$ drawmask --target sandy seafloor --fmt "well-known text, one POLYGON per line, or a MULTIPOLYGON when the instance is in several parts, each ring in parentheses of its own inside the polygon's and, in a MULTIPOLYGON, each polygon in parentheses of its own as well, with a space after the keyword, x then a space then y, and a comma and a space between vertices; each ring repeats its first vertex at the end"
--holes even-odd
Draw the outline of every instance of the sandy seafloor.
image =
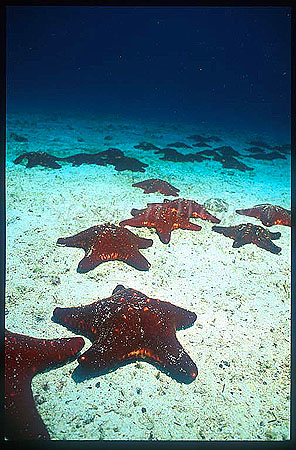
MULTIPOLYGON (((140 251, 152 263, 149 272, 141 272, 119 261, 105 263, 86 274, 76 273, 77 266, 84 253, 82 249, 57 247, 56 242, 59 237, 70 236, 91 226, 108 222, 118 223, 129 217, 131 208, 144 208, 147 202, 161 201, 166 197, 160 193, 145 194, 131 184, 149 178, 162 178, 180 189, 180 196, 203 203, 211 198, 223 199, 229 206, 227 212, 210 211, 221 220, 220 226, 251 222, 262 226, 260 221, 235 214, 235 209, 245 208, 262 203, 272 203, 290 209, 290 155, 284 160, 262 161, 246 158, 240 160, 255 169, 251 172, 223 169, 220 163, 213 161, 178 163, 163 161, 152 151, 137 150, 132 147, 142 141, 148 141, 163 147, 173 141, 191 142, 185 137, 192 134, 217 134, 224 142, 212 146, 231 145, 239 152, 247 147, 246 142, 257 137, 247 129, 244 135, 207 126, 140 121, 136 122, 112 119, 63 117, 58 115, 25 115, 9 114, 7 121, 7 244, 6 327, 11 331, 47 339, 76 336, 71 331, 52 321, 53 308, 85 305, 110 296, 117 283, 139 290, 149 296, 170 302, 195 312, 198 318, 192 327, 177 332, 177 338, 197 365, 199 372, 197 379, 189 385, 179 383, 147 362, 131 363, 111 373, 76 383, 72 377, 77 360, 35 376, 32 385, 35 401, 52 440, 289 440, 290 399, 290 227, 274 226, 268 229, 282 232, 280 240, 274 242, 283 249, 277 256, 252 244, 234 250, 232 240, 212 231, 210 222, 194 219, 203 229, 198 232, 179 230, 173 231, 169 245, 162 244, 153 229, 128 227, 139 236, 153 239, 153 247, 140 251), (43 151, 60 156, 67 156, 81 151, 96 152, 110 147, 116 147, 148 164, 145 172, 116 172, 112 166, 100 167, 95 165, 75 167, 66 163, 58 170, 36 167, 31 169, 12 163, 15 157, 27 151, 43 151), (11 132, 28 138, 29 143, 18 143, 8 138, 11 132), (105 142, 105 135, 111 135, 113 139, 105 142)), ((273 136, 263 134, 262 138, 272 145, 289 144, 289 139, 280 141, 273 136)), ((85 338, 84 352, 92 343, 85 338)))

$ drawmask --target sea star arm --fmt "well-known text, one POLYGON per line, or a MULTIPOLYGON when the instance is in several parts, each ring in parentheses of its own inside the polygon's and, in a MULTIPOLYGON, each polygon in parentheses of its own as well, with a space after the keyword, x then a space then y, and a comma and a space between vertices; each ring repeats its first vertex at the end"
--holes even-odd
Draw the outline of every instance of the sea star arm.
MULTIPOLYGON (((53 318, 57 323, 61 323, 69 329, 77 333, 81 333, 93 341, 96 337, 96 331, 94 319, 96 316, 98 309, 98 301, 86 306, 64 308, 56 307, 53 312, 53 318)), ((100 315, 98 321, 102 320, 100 315)))
MULTIPOLYGON (((272 236, 274 237, 269 237, 268 233, 262 234, 264 233, 258 233, 253 241, 257 246, 262 248, 273 253, 277 254, 281 251, 281 247, 276 246, 272 241, 271 239, 278 239, 279 235, 278 237, 272 236)), ((273 235, 277 235, 279 233, 272 233, 273 235)))
POLYGON ((180 227, 181 229, 185 229, 193 231, 199 231, 203 228, 202 227, 196 224, 189 222, 186 223, 185 220, 180 227))
POLYGON ((164 341, 158 340, 150 346, 137 346, 131 335, 129 339, 123 338, 118 327, 118 332, 108 333, 102 338, 98 340, 82 355, 78 359, 79 364, 86 369, 93 369, 98 374, 107 372, 123 364, 137 360, 143 360, 155 364, 159 367, 163 368, 179 381, 187 383, 193 381, 197 375, 197 367, 182 347, 175 336, 166 336, 164 341))
POLYGON ((30 380, 22 388, 17 384, 5 386, 6 391, 9 390, 14 393, 12 398, 5 398, 5 436, 10 440, 36 439, 41 440, 49 440, 50 436, 37 410, 30 385, 30 380))
POLYGON ((195 380, 198 373, 196 365, 185 351, 174 334, 171 334, 163 340, 158 339, 152 344, 150 353, 154 356, 154 362, 158 363, 162 367, 171 375, 180 382, 189 383, 195 380))
POLYGON ((258 208, 258 206, 262 206, 261 205, 257 205, 257 207, 255 207, 251 208, 236 210, 236 214, 237 213, 241 215, 249 216, 250 217, 254 217, 259 219, 263 216, 262 211, 262 209, 258 208))
POLYGON ((5 435, 9 440, 30 439, 46 440, 50 439, 49 434, 36 408, 31 388, 31 380, 35 374, 57 364, 62 363, 79 352, 85 343, 82 337, 50 340, 48 339, 44 340, 10 332, 6 329, 5 334, 5 435))
POLYGON ((93 269, 103 262, 106 261, 99 254, 92 251, 92 252, 84 257, 79 263, 77 268, 77 272, 80 273, 86 273, 93 269))
POLYGON ((139 270, 148 270, 151 266, 151 264, 149 262, 138 250, 135 249, 128 255, 127 260, 128 264, 135 268, 139 270))
POLYGON ((131 215, 133 216, 137 216, 139 214, 144 212, 146 210, 144 209, 137 209, 133 208, 131 211, 131 215))
POLYGON ((214 223, 220 223, 221 221, 221 220, 212 215, 203 207, 202 206, 196 210, 190 205, 189 208, 189 217, 197 218, 201 218, 202 220, 206 220, 211 222, 214 223))
MULTIPOLYGON (((187 328, 193 325, 197 317, 195 313, 181 307, 173 305, 173 304, 167 302, 167 314, 169 314, 173 319, 177 330, 180 329, 187 328)), ((162 302, 162 305, 165 305, 166 302, 162 302)))
POLYGON ((149 215, 145 212, 142 214, 140 214, 132 218, 124 220, 119 223, 120 226, 131 225, 129 226, 141 227, 145 226, 150 228, 155 226, 155 222, 149 219, 149 215))
MULTIPOLYGON (((95 233, 97 227, 92 227, 88 229, 69 237, 64 238, 60 238, 57 240, 57 244, 62 246, 73 247, 81 248, 86 249, 87 244, 86 243, 90 241, 90 237, 95 233)), ((91 246, 91 243, 87 245, 91 246)))
POLYGON ((131 239, 137 247, 142 249, 146 249, 152 246, 153 245, 153 241, 154 240, 150 239, 143 238, 130 232, 129 230, 126 230, 126 232, 130 233, 131 239))
POLYGON ((213 226, 212 229, 214 231, 224 235, 224 236, 229 237, 233 239, 235 239, 237 234, 236 228, 235 226, 231 227, 213 226))
POLYGON ((268 230, 265 230, 266 233, 269 239, 276 240, 280 238, 281 237, 281 233, 279 232, 272 232, 268 230))
POLYGON ((169 230, 165 230, 156 228, 156 232, 159 238, 162 243, 167 244, 170 242, 171 235, 171 231, 169 230))

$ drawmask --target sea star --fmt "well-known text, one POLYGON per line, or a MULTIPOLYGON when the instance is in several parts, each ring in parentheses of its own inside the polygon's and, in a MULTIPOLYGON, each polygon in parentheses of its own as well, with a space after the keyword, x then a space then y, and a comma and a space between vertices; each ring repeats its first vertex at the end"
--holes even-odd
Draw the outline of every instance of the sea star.
POLYGON ((214 156, 214 160, 219 162, 222 163, 223 168, 240 170, 244 172, 253 170, 254 169, 247 166, 243 163, 239 161, 235 158, 232 156, 222 156, 217 153, 214 156))
POLYGON ((217 155, 216 151, 214 149, 211 149, 207 150, 203 150, 196 153, 198 154, 210 156, 214 156, 217 155))
POLYGON ((278 225, 282 225, 291 226, 291 211, 288 210, 280 206, 269 204, 260 204, 248 209, 235 210, 238 214, 245 215, 250 217, 254 217, 260 220, 263 225, 267 226, 278 225))
POLYGON ((222 139, 216 136, 209 136, 209 137, 198 135, 192 135, 187 137, 187 139, 190 139, 195 141, 204 142, 210 142, 208 141, 217 142, 221 142, 222 140, 222 139))
POLYGON ((36 408, 31 388, 31 381, 35 374, 43 371, 51 367, 65 362, 78 353, 84 345, 84 339, 80 337, 56 339, 39 339, 5 330, 5 436, 10 440, 36 439, 43 440, 51 439, 49 434, 36 408))
POLYGON ((247 143, 250 145, 256 146, 268 149, 269 149, 273 148, 268 144, 264 142, 260 141, 252 141, 247 143))
POLYGON ((87 153, 80 153, 72 155, 67 157, 61 158, 59 159, 67 162, 72 163, 72 166, 79 166, 83 164, 94 164, 102 166, 104 166, 107 164, 106 160, 102 158, 100 151, 99 153, 95 153, 91 154, 87 153))
POLYGON ((108 148, 110 149, 100 152, 91 154, 87 153, 81 153, 73 155, 63 158, 56 158, 63 161, 71 162, 73 166, 78 166, 82 164, 94 164, 102 166, 109 164, 114 166, 115 170, 119 171, 128 170, 134 171, 145 172, 145 167, 148 167, 148 164, 142 162, 134 158, 129 157, 125 156, 123 152, 119 149, 115 148, 108 148))
POLYGON ((165 195, 178 196, 178 193, 180 190, 172 186, 172 185, 165 181, 160 179, 148 179, 131 185, 134 187, 138 187, 143 189, 145 194, 157 192, 161 193, 165 195))
POLYGON ((162 243, 167 244, 170 240, 172 231, 179 228, 195 231, 201 230, 201 226, 189 222, 188 216, 180 212, 175 208, 171 208, 165 204, 157 205, 149 207, 134 217, 120 222, 121 226, 129 225, 130 226, 140 227, 155 228, 158 235, 162 243))
POLYGON ((87 336, 93 343, 91 347, 77 359, 82 367, 92 370, 97 374, 105 373, 123 364, 142 359, 164 369, 168 373, 179 381, 186 383, 193 382, 197 375, 197 367, 178 341, 176 337, 176 330, 190 326, 196 321, 196 314, 167 302, 148 297, 144 294, 131 288, 127 288, 118 284, 113 291, 111 297, 98 301, 86 306, 67 308, 56 308, 53 313, 53 318, 58 322, 77 332, 87 336))
POLYGON ((196 142, 191 145, 194 147, 201 147, 199 148, 204 147, 211 148, 212 146, 202 141, 200 142, 196 142))
POLYGON ((10 133, 10 139, 14 140, 16 142, 25 143, 23 142, 28 142, 28 138, 25 137, 17 134, 15 133, 10 133))
POLYGON ((39 152, 41 151, 36 152, 28 152, 23 154, 16 158, 13 162, 16 164, 21 164, 23 160, 27 160, 26 168, 31 168, 39 165, 45 167, 50 168, 57 169, 61 168, 61 164, 60 166, 56 161, 62 159, 57 157, 56 157, 45 152, 39 152))
POLYGON ((267 151, 263 148, 259 148, 258 146, 252 146, 254 147, 246 148, 243 150, 247 152, 248 151, 252 153, 261 153, 267 151))
POLYGON ((142 142, 138 145, 135 145, 134 148, 139 149, 146 150, 144 151, 149 150, 157 150, 160 148, 151 143, 147 142, 142 142))
POLYGON ((276 150, 282 153, 286 153, 286 154, 291 152, 291 145, 289 144, 284 144, 282 145, 273 146, 272 149, 272 150, 276 150))
POLYGON ((278 152, 264 153, 260 152, 262 153, 257 153, 246 155, 246 157, 247 157, 259 160, 267 160, 282 159, 286 159, 286 156, 278 152))
POLYGON ((238 156, 238 157, 242 156, 241 154, 230 146, 222 146, 214 149, 214 150, 219 152, 222 156, 226 158, 226 157, 233 156, 238 156))
POLYGON ((159 159, 163 160, 177 162, 195 162, 193 161, 201 162, 208 159, 200 154, 200 152, 195 153, 183 154, 172 148, 165 148, 154 152, 157 154, 161 154, 161 152, 164 156, 159 159))
POLYGON ((203 220, 207 220, 213 223, 220 223, 219 219, 211 215, 204 207, 194 200, 190 200, 178 198, 174 200, 164 199, 164 203, 147 203, 147 208, 141 209, 142 210, 134 209, 131 210, 131 214, 134 216, 147 211, 147 209, 157 205, 158 207, 163 205, 172 209, 176 209, 180 214, 184 214, 189 218, 199 218, 203 220))
POLYGON ((260 226, 254 225, 250 223, 245 224, 241 224, 236 226, 225 227, 217 226, 213 226, 212 230, 234 239, 233 247, 236 248, 240 247, 246 244, 253 243, 262 248, 276 254, 280 252, 281 248, 275 245, 271 240, 278 239, 280 238, 281 234, 280 232, 273 233, 267 230, 260 226))
POLYGON ((83 231, 71 237, 61 238, 57 239, 57 244, 69 247, 76 247, 85 249, 85 257, 79 263, 77 270, 80 273, 85 273, 93 269, 103 262, 117 260, 122 261, 139 270, 148 270, 151 266, 144 256, 139 252, 139 248, 144 249, 152 246, 153 240, 139 237, 127 229, 110 224, 104 225, 97 225, 83 231))
POLYGON ((185 143, 181 142, 175 142, 173 143, 167 144, 167 147, 183 148, 191 148, 193 147, 185 143))

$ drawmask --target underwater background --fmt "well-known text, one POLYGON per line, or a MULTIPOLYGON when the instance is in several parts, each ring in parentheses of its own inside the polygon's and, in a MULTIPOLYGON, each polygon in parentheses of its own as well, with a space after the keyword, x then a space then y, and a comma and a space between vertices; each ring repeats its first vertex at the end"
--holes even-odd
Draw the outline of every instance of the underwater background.
MULTIPOLYGON (((143 360, 132 362, 104 375, 80 378, 73 376, 77 360, 35 376, 31 385, 36 405, 52 440, 287 440, 290 432, 290 283, 291 261, 290 227, 275 224, 267 230, 282 233, 274 243, 282 249, 277 255, 252 243, 238 248, 232 248, 233 240, 214 232, 210 222, 196 218, 189 220, 203 227, 200 231, 173 229, 169 244, 162 243, 153 228, 126 227, 141 238, 153 239, 153 246, 140 251, 151 264, 149 271, 141 271, 119 260, 106 262, 85 273, 77 273, 77 266, 84 253, 80 248, 60 248, 56 243, 59 238, 73 235, 95 225, 120 222, 131 217, 131 210, 145 208, 148 203, 175 199, 158 192, 147 194, 131 185, 149 179, 162 179, 179 189, 179 198, 195 200, 221 221, 219 225, 225 227, 249 223, 267 228, 256 218, 240 215, 235 211, 261 204, 272 204, 291 210, 290 61, 290 9, 279 7, 8 7, 7 12, 7 136, 6 175, 7 251, 5 325, 10 331, 45 339, 77 336, 73 332, 52 320, 54 308, 86 305, 111 296, 113 289, 119 284, 194 312, 198 316, 192 327, 177 331, 177 338, 198 368, 198 376, 191 384, 182 383, 143 360), (128 159, 123 169, 112 160, 105 165, 58 160, 79 154, 95 155, 111 148, 119 149, 128 159), (47 152, 51 166, 30 163, 36 152, 47 152), (185 158, 198 152, 202 158, 185 158)), ((92 345, 86 338, 83 352, 92 345)))

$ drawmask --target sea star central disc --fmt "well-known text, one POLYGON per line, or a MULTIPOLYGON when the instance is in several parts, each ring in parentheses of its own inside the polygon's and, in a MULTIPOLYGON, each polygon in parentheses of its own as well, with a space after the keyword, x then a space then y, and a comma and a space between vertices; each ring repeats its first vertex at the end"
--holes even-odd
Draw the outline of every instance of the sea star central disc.
POLYGON ((85 251, 85 256, 80 262, 77 269, 78 273, 85 273, 93 269, 103 262, 113 260, 118 260, 123 261, 139 270, 149 270, 150 264, 143 255, 139 252, 139 248, 144 249, 152 246, 153 241, 150 239, 141 238, 125 228, 119 227, 112 224, 105 225, 94 226, 71 237, 59 238, 57 244, 65 246, 83 248, 85 251))
POLYGON ((196 314, 172 304, 148 297, 141 292, 118 285, 113 291, 112 296, 85 306, 69 308, 56 308, 53 313, 54 319, 74 331, 85 335, 93 342, 92 346, 78 358, 79 365, 89 369, 94 369, 97 374, 105 373, 118 366, 128 362, 143 359, 160 367, 179 381, 189 383, 197 377, 197 367, 178 341, 176 337, 176 329, 186 328, 192 325, 196 319, 196 314))

